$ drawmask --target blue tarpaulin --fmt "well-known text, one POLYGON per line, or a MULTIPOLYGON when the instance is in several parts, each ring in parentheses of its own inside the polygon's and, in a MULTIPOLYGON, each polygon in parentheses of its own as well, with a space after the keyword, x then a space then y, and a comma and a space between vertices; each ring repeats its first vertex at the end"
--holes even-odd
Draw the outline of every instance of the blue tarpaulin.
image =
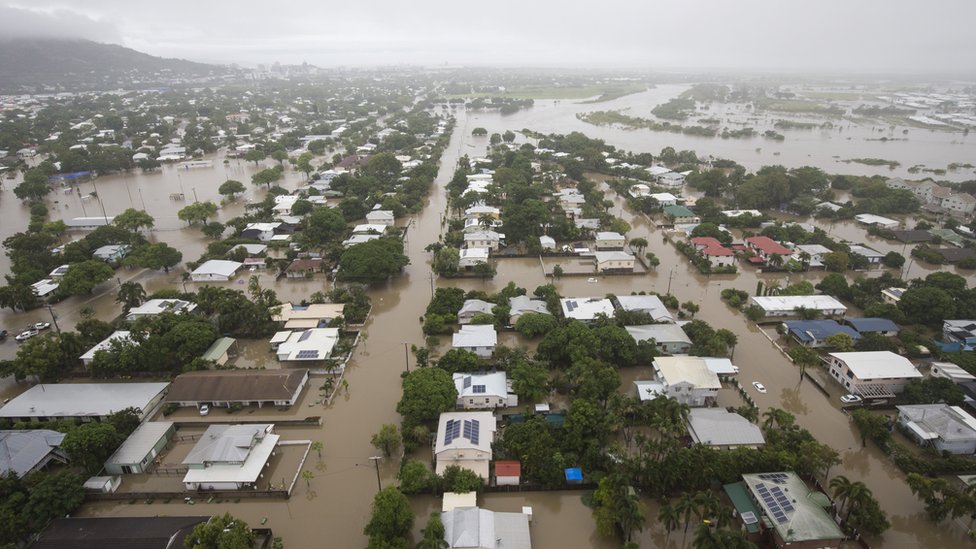
POLYGON ((580 468, 567 468, 565 471, 566 482, 571 483, 581 483, 583 479, 582 472, 580 468))
POLYGON ((69 173, 63 174, 58 174, 48 177, 48 181, 58 181, 73 180, 89 176, 93 173, 90 171, 80 171, 78 172, 69 173))

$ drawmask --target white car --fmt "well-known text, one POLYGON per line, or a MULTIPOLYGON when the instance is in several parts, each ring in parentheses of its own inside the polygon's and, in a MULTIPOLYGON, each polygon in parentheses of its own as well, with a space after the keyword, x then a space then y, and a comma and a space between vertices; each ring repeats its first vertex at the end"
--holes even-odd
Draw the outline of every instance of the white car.
POLYGON ((48 329, 52 325, 48 322, 41 322, 31 325, 31 329, 39 331, 48 329))
POLYGON ((39 334, 39 331, 35 329, 31 329, 23 332, 15 336, 15 340, 19 342, 25 341, 39 334))
POLYGON ((861 396, 854 394, 846 394, 840 397, 841 402, 845 404, 854 404, 858 403, 863 402, 863 398, 861 396))
POLYGON ((205 404, 204 404, 200 406, 199 411, 199 415, 202 416, 207 416, 209 413, 209 405, 205 404))
POLYGON ((753 387, 760 393, 762 394, 766 394, 767 390, 763 384, 757 381, 753 381, 755 382, 752 382, 753 387))

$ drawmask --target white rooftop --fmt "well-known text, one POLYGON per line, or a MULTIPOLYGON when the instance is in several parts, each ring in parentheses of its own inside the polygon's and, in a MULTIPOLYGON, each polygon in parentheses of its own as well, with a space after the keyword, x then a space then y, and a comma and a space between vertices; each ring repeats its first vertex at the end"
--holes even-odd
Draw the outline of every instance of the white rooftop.
POLYGON ((447 412, 440 414, 434 451, 435 455, 447 449, 463 449, 467 448, 476 449, 486 452, 491 452, 491 446, 496 428, 496 419, 492 412, 482 411, 467 411, 463 412, 447 412), (446 437, 448 423, 448 422, 461 421, 462 428, 456 436, 446 437), (475 431, 463 429, 463 423, 472 421, 477 423, 477 435, 473 435, 475 431))
POLYGON ((656 344, 661 345, 668 343, 686 343, 690 345, 692 343, 689 337, 679 325, 675 324, 651 324, 647 325, 625 326, 626 331, 638 342, 654 339, 656 344))
POLYGON ((278 359, 282 361, 312 361, 323 360, 329 357, 339 337, 339 332, 337 328, 312 328, 305 330, 292 332, 286 340, 278 345, 277 351, 278 359))
POLYGON ((614 309, 610 300, 605 298, 589 297, 580 297, 576 298, 564 298, 560 299, 560 303, 564 317, 579 320, 594 320, 598 314, 603 314, 612 318, 614 313, 614 309))
POLYGON ((459 397, 476 396, 506 396, 508 392, 507 385, 507 377, 505 372, 494 372, 482 374, 460 372, 452 375, 459 397))
POLYGON ((729 412, 723 408, 694 408, 689 411, 688 422, 688 431, 693 441, 697 443, 712 446, 756 446, 766 443, 759 427, 738 414, 729 412))
POLYGON ((379 235, 384 234, 388 226, 381 224, 360 224, 355 226, 353 230, 353 234, 362 234, 375 233, 379 235))
POLYGON ((451 549, 531 549, 529 518, 527 514, 506 512, 495 512, 475 507, 467 508, 458 507, 441 514, 447 547, 451 549))
POLYGON ((455 348, 494 347, 497 343, 497 334, 493 325, 463 325, 458 333, 453 334, 452 345, 455 348))
POLYGON ((656 357, 653 362, 654 369, 659 379, 670 386, 680 383, 687 383, 697 388, 706 389, 721 389, 721 383, 717 375, 711 371, 700 357, 684 356, 676 356, 672 357, 656 357))
POLYGON ((152 299, 137 307, 131 308, 127 316, 128 321, 140 316, 148 316, 157 315, 167 311, 176 314, 183 312, 191 312, 197 308, 196 304, 188 301, 177 299, 152 299))
POLYGON ((110 348, 113 341, 127 342, 131 340, 131 332, 129 331, 120 330, 112 333, 108 337, 91 348, 79 357, 82 361, 88 361, 92 360, 97 352, 103 350, 107 350, 110 348))
POLYGON ((889 351, 868 351, 864 352, 844 352, 830 353, 831 356, 843 361, 854 375, 861 380, 865 380, 882 378, 887 379, 922 378, 923 376, 907 358, 889 351))
POLYGON ((799 295, 795 296, 751 296, 750 299, 766 311, 792 311, 798 308, 803 307, 807 309, 826 310, 839 310, 846 311, 846 307, 834 297, 827 295, 799 295))
POLYGON ((192 274, 211 274, 229 277, 235 273, 244 265, 238 262, 225 260, 209 260, 204 263, 194 270, 192 274))
POLYGON ((655 322, 674 322, 674 318, 658 296, 652 295, 625 295, 615 297, 624 311, 638 311, 648 313, 655 322))
POLYGON ((274 426, 269 424, 257 425, 215 425, 210 427, 190 453, 183 463, 211 463, 203 468, 190 468, 183 479, 183 483, 253 483, 257 481, 281 436, 269 432, 274 426), (192 456, 206 461, 189 461, 192 456), (215 438, 207 437, 216 428, 215 438))
POLYGON ((174 422, 166 421, 146 422, 138 426, 106 462, 112 464, 123 464, 140 463, 155 446, 164 435, 174 426, 174 422))
POLYGON ((168 383, 61 383, 36 385, 0 408, 0 417, 18 418, 23 417, 103 417, 130 407, 142 410, 166 389, 168 383))
POLYGON ((550 314, 545 302, 539 299, 534 299, 524 295, 510 298, 509 303, 511 315, 523 314, 527 312, 532 312, 542 314, 550 314))

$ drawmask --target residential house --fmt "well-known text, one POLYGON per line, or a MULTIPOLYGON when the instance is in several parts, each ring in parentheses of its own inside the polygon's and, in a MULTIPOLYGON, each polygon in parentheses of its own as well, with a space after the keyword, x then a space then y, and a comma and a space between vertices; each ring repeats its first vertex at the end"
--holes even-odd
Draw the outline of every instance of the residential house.
POLYGON ((857 214, 854 219, 861 224, 877 226, 884 229, 894 229, 898 227, 899 221, 872 214, 857 214))
POLYGON ((501 242, 504 238, 504 234, 488 230, 490 231, 480 231, 464 233, 463 238, 465 248, 486 248, 492 251, 496 251, 499 249, 501 242))
POLYGON ((461 326, 459 332, 455 333, 452 338, 452 348, 457 349, 463 349, 471 352, 482 358, 489 358, 494 352, 497 342, 497 334, 493 325, 469 325, 461 326))
POLYGON ((305 368, 289 368, 285 369, 259 370, 255 369, 231 370, 206 370, 189 372, 178 375, 172 383, 165 402, 179 406, 197 408, 205 404, 212 407, 250 406, 255 405, 260 408, 265 405, 277 407, 290 407, 297 402, 309 379, 309 370, 305 368))
POLYGON ((951 213, 956 213, 964 215, 972 215, 976 209, 976 198, 967 193, 953 193, 941 200, 940 206, 945 210, 951 213))
POLYGON ((106 473, 111 475, 128 474, 140 474, 150 472, 157 456, 161 454, 175 434, 175 423, 167 421, 152 421, 140 424, 108 459, 104 465, 106 473))
POLYGON ((360 224, 355 226, 352 231, 352 234, 356 235, 367 234, 381 235, 385 234, 388 225, 378 224, 367 224, 360 224))
POLYGON ((487 206, 482 204, 480 205, 475 205, 470 207, 465 210, 465 217, 469 219, 475 219, 480 221, 482 216, 487 216, 496 219, 500 219, 500 215, 501 213, 499 209, 495 207, 487 206))
POLYGON ((283 324, 284 330, 302 330, 312 328, 324 328, 329 326, 333 320, 343 315, 344 303, 318 303, 306 305, 295 305, 291 303, 285 303, 272 309, 272 320, 283 324))
POLYGON ((151 299, 136 307, 130 308, 125 320, 132 321, 142 317, 153 316, 166 312, 176 314, 187 313, 191 313, 197 308, 196 304, 189 301, 178 299, 151 299))
POLYGON ((130 252, 131 246, 122 244, 124 245, 107 245, 97 248, 92 254, 93 258, 99 259, 111 263, 118 263, 130 252))
POLYGON ((797 315, 797 309, 803 309, 816 311, 824 316, 843 316, 847 309, 841 302, 831 296, 825 295, 803 295, 799 296, 749 296, 748 305, 755 305, 761 308, 765 317, 783 317, 797 315))
POLYGON ((772 256, 779 256, 784 264, 792 254, 791 250, 780 244, 768 237, 764 236, 755 236, 744 239, 745 245, 756 254, 749 261, 760 264, 769 264, 772 256), (753 259, 758 258, 758 260, 753 259))
POLYGON ((243 265, 242 263, 224 260, 208 260, 191 273, 191 280, 195 282, 225 282, 230 280, 243 265))
POLYGON ((947 378, 957 384, 964 384, 976 381, 976 377, 961 367, 951 362, 932 362, 930 366, 930 375, 934 378, 947 378))
POLYGON ((470 299, 464 301, 457 315, 458 323, 462 325, 470 323, 477 315, 493 315, 492 310, 496 304, 477 299, 470 299))
POLYGON ((658 296, 654 295, 622 295, 615 298, 621 309, 630 312, 636 312, 648 314, 652 318, 654 322, 669 323, 674 323, 674 318, 658 296))
POLYGON ((52 461, 59 462, 65 464, 69 461, 66 452, 59 448, 66 434, 46 429, 36 429, 32 430, 0 430, 0 475, 5 477, 12 474, 19 479, 30 473, 42 470, 52 461))
POLYGON ((833 252, 832 250, 822 245, 816 244, 803 244, 793 246, 793 253, 790 258, 800 263, 805 263, 811 268, 824 268, 823 260, 826 255, 833 252))
POLYGON ((510 310, 509 319, 510 324, 514 326, 523 315, 528 314, 542 314, 551 315, 545 302, 539 299, 534 299, 524 295, 510 298, 509 303, 510 310))
POLYGON ((679 188, 683 186, 685 182, 685 174, 673 172, 667 172, 669 173, 662 174, 657 177, 658 184, 667 188, 679 188))
POLYGON ((899 332, 898 325, 889 319, 883 318, 845 318, 844 323, 854 328, 860 335, 872 334, 876 334, 887 337, 897 336, 899 332))
POLYGON ((620 251, 596 251, 594 255, 596 271, 602 273, 612 273, 633 272, 636 259, 634 255, 628 252, 620 251))
POLYGON ((389 226, 393 226, 395 223, 395 219, 393 211, 389 210, 381 210, 375 209, 366 214, 367 223, 371 224, 389 226))
POLYGON ((518 405, 518 397, 510 391, 505 371, 487 373, 454 373, 453 378, 458 394, 456 406, 460 409, 492 409, 518 405))
POLYGON ((14 421, 46 421, 64 419, 83 421, 101 421, 116 412, 129 408, 133 408, 140 420, 155 409, 164 396, 169 383, 130 383, 85 383, 43 384, 35 385, 0 408, 0 418, 14 421))
POLYGON ((946 342, 953 343, 958 343, 965 347, 971 347, 976 346, 976 320, 944 320, 943 325, 943 337, 946 342))
POLYGON ((90 365, 94 359, 97 352, 109 350, 112 346, 113 342, 126 343, 131 343, 131 331, 119 330, 114 332, 80 356, 79 358, 86 367, 90 365))
MULTIPOLYGON (((464 223, 463 233, 482 232, 486 230, 486 225, 482 223, 482 220, 477 218, 465 218, 464 223)), ((500 219, 491 218, 491 222, 487 228, 493 230, 501 227, 503 223, 500 219)))
POLYGON ((323 259, 319 258, 303 258, 292 261, 285 270, 286 277, 290 279, 303 279, 312 278, 315 273, 321 272, 323 263, 323 259))
POLYGON ((262 242, 270 242, 276 234, 279 234, 278 229, 282 224, 279 222, 264 222, 262 223, 253 223, 247 224, 241 232, 240 237, 246 239, 258 240, 262 242))
POLYGON ((712 268, 725 267, 733 266, 735 255, 733 251, 725 247, 720 241, 713 237, 695 237, 690 239, 691 243, 695 246, 701 256, 707 259, 712 268))
POLYGON ((69 230, 75 230, 88 231, 93 230, 99 227, 110 225, 114 220, 114 216, 103 216, 101 217, 79 217, 63 220, 69 230))
POLYGON ((49 279, 43 279, 30 285, 33 292, 38 298, 43 298, 49 295, 59 287, 59 282, 49 279))
POLYGON ((209 522, 210 516, 154 516, 152 517, 114 517, 56 518, 50 521, 34 542, 30 545, 31 549, 127 549, 131 548, 148 549, 176 549, 184 547, 185 540, 197 525, 209 522))
POLYGON ((630 195, 635 198, 638 198, 651 196, 651 188, 649 185, 642 183, 636 183, 630 187, 629 192, 630 195))
POLYGON ((674 225, 691 224, 695 224, 700 223, 700 218, 694 214, 691 210, 684 206, 676 205, 664 207, 663 210, 664 214, 669 221, 674 225))
POLYGON ((339 331, 335 328, 311 328, 305 330, 292 332, 283 342, 279 343, 276 351, 277 359, 282 362, 302 362, 323 361, 329 358, 339 338, 339 331))
POLYGON ((908 359, 889 351, 868 351, 866 352, 841 352, 829 354, 828 365, 830 375, 849 392, 868 398, 889 398, 901 392, 910 381, 924 377, 908 359))
POLYGON ((70 264, 63 264, 51 271, 48 275, 49 278, 55 280, 60 280, 67 273, 70 268, 70 264))
POLYGON ((670 193, 652 193, 647 196, 657 201, 658 205, 663 208, 664 207, 674 206, 677 205, 678 199, 676 196, 670 193))
POLYGON ((904 405, 896 407, 898 411, 898 424, 906 429, 910 436, 921 446, 930 446, 940 453, 970 455, 976 452, 976 419, 959 407, 941 404, 904 405))
POLYGON ((881 290, 881 294, 882 300, 886 303, 897 305, 900 300, 903 293, 907 291, 907 288, 898 288, 892 287, 881 290))
POLYGON ((531 549, 530 530, 529 524, 530 515, 525 513, 497 512, 475 507, 457 507, 441 514, 441 521, 444 526, 444 537, 447 549, 531 549))
POLYGON ((574 222, 574 226, 584 232, 584 234, 589 231, 597 231, 600 227, 600 219, 596 218, 587 218, 577 217, 573 220, 574 222))
POLYGON ((609 299, 593 297, 580 297, 578 298, 561 298, 560 303, 564 317, 585 322, 590 322, 596 319, 598 315, 604 315, 609 318, 613 318, 614 308, 612 303, 609 299))
POLYGON ((827 339, 832 336, 842 334, 849 336, 852 340, 857 341, 861 337, 859 333, 850 327, 842 325, 833 320, 824 319, 820 320, 800 320, 784 321, 783 326, 789 335, 800 345, 811 348, 829 347, 827 339))
POLYGON ((870 266, 871 265, 876 265, 880 264, 885 255, 877 251, 862 245, 856 244, 849 245, 850 254, 857 254, 866 258, 870 266))
POLYGON ((443 412, 439 418, 437 433, 434 445, 435 472, 441 476, 450 465, 473 471, 486 481, 488 480, 492 451, 491 447, 496 429, 496 420, 492 412, 483 411, 443 412))
POLYGON ((351 234, 350 237, 343 241, 342 244, 343 248, 347 248, 381 238, 382 235, 376 234, 351 234))
POLYGON ((692 343, 690 339, 681 327, 676 324, 652 324, 648 325, 625 326, 626 330, 638 343, 642 341, 653 341, 660 352, 671 354, 684 354, 690 351, 692 343))
POLYGON ((824 496, 814 497, 806 482, 793 472, 742 474, 743 484, 749 495, 751 501, 761 512, 762 517, 743 515, 741 520, 747 524, 762 521, 771 533, 773 547, 833 549, 839 548, 841 544, 847 537, 830 515, 822 503, 824 496))
POLYGON ((232 425, 210 425, 182 462, 189 469, 182 480, 186 490, 236 490, 253 487, 264 474, 268 462, 280 438, 274 431, 274 424, 260 424, 232 425))
POLYGON ((237 351, 237 339, 226 337, 220 337, 201 355, 201 359, 212 362, 218 366, 225 366, 229 360, 237 351))
POLYGON ((606 250, 621 250, 624 248, 626 239, 623 235, 615 232, 607 231, 596 232, 595 243, 595 249, 599 251, 606 250))
POLYGON ((728 411, 724 408, 694 408, 689 411, 688 420, 688 433, 694 443, 722 449, 747 448, 755 448, 764 445, 765 441, 760 427, 736 413, 728 411))
POLYGON ((691 407, 709 406, 714 402, 721 386, 718 376, 710 370, 699 357, 656 357, 652 363, 657 381, 662 383, 664 392, 667 396, 691 407))
POLYGON ((466 248, 461 250, 460 249, 459 264, 459 268, 464 269, 469 269, 474 267, 479 264, 487 264, 489 256, 489 248, 466 248))
POLYGON ((567 210, 578 209, 586 202, 585 197, 575 189, 567 189, 553 194, 562 209, 567 210))

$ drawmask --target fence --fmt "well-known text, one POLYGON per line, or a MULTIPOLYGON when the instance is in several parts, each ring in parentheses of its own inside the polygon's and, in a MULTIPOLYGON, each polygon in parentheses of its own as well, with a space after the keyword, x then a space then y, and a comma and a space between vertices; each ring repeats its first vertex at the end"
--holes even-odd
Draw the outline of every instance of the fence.
POLYGON ((156 492, 141 492, 85 493, 85 501, 142 501, 150 503, 156 500, 162 500, 181 499, 189 503, 201 498, 216 497, 223 499, 289 499, 289 493, 285 490, 248 490, 244 489, 235 491, 210 491, 206 490, 169 492, 164 491, 156 492))

